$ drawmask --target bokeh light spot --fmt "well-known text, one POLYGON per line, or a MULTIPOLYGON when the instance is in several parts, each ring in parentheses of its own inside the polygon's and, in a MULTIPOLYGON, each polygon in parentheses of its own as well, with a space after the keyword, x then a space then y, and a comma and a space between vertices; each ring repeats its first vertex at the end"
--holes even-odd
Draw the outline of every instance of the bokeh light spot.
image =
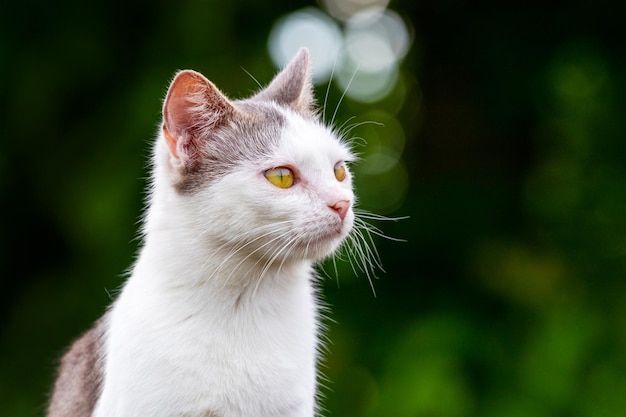
POLYGON ((308 47, 312 55, 314 83, 318 85, 328 81, 331 76, 335 76, 339 86, 350 98, 358 101, 370 103, 381 100, 391 93, 399 78, 399 64, 406 54, 411 44, 410 30, 404 20, 396 13, 377 4, 373 7, 373 1, 360 2, 350 1, 359 5, 346 20, 345 26, 343 30, 330 16, 318 9, 308 8, 291 13, 278 20, 270 33, 268 45, 271 57, 277 67, 283 67, 295 54, 300 47, 308 47))
POLYGON ((334 17, 341 20, 347 20, 356 14, 364 10, 375 8, 378 9, 384 9, 389 5, 389 0, 322 0, 323 7, 334 17))
POLYGON ((326 82, 330 77, 343 43, 343 39, 341 31, 337 24, 327 15, 317 9, 308 8, 293 13, 284 17, 275 24, 269 36, 269 49, 272 60, 277 67, 284 67, 301 47, 307 47, 312 55, 314 84, 320 84, 326 82))
POLYGON ((398 14, 391 10, 369 9, 354 15, 347 23, 346 28, 346 36, 354 38, 368 34, 381 40, 389 50, 389 53, 393 55, 393 62, 396 62, 404 57, 408 51, 411 41, 409 29, 404 21, 398 14))
POLYGON ((348 31, 346 35, 347 48, 347 52, 353 62, 357 63, 360 70, 367 72, 379 72, 384 71, 391 66, 395 64, 395 57, 387 40, 376 32, 365 29, 361 30, 348 31))
POLYGON ((398 72, 395 66, 389 67, 381 71, 369 72, 360 69, 357 64, 349 59, 343 63, 340 69, 336 74, 336 78, 340 88, 346 91, 346 95, 361 102, 372 103, 380 100, 390 94, 396 84, 398 77, 398 72))

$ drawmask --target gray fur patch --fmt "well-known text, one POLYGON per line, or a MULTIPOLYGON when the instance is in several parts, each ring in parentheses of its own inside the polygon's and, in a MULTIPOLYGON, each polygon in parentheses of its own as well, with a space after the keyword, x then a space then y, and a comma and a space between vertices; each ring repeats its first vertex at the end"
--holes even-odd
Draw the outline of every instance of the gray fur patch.
POLYGON ((103 341, 105 322, 104 316, 88 331, 75 341, 62 358, 58 372, 58 376, 48 406, 47 417, 88 417, 92 415, 96 403, 99 397, 103 375, 103 364, 101 352, 103 341))
POLYGON ((198 141, 200 146, 198 163, 185 169, 177 175, 174 185, 179 194, 193 194, 206 187, 212 182, 226 175, 242 163, 261 159, 277 146, 285 123, 285 118, 273 105, 253 100, 245 100, 232 103, 240 110, 231 120, 218 128, 210 130, 198 141))

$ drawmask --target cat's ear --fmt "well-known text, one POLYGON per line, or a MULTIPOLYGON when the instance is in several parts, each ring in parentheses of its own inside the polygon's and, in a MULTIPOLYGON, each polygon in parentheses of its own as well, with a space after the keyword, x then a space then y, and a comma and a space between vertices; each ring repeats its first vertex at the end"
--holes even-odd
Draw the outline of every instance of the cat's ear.
POLYGON ((177 73, 169 88, 163 107, 163 133, 171 154, 182 162, 195 159, 198 155, 200 147, 199 141, 204 140, 212 131, 232 119, 235 109, 227 97, 219 91, 217 87, 200 73, 190 70, 185 70, 177 73))
POLYGON ((269 100, 288 107, 304 116, 311 117, 316 117, 315 104, 311 74, 311 67, 309 50, 305 48, 301 48, 296 55, 281 72, 277 74, 269 85, 263 90, 253 97, 265 100, 269 100))

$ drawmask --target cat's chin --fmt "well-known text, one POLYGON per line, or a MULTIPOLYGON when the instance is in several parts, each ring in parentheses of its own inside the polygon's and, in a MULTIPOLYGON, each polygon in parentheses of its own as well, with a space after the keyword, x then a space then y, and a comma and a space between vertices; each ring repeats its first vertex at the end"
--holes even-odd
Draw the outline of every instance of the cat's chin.
POLYGON ((315 262, 323 260, 332 256, 337 251, 352 229, 352 223, 348 224, 343 224, 335 229, 321 235, 314 241, 302 246, 306 258, 315 262))

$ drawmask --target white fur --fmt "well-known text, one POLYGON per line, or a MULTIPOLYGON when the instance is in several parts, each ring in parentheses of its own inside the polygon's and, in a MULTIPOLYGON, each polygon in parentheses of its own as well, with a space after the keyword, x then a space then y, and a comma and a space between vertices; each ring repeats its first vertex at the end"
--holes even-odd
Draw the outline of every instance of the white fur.
POLYGON ((328 129, 287 110, 281 110, 287 121, 278 147, 265 162, 245 163, 199 192, 187 195, 177 193, 171 185, 167 164, 172 158, 162 136, 157 139, 152 196, 144 228, 145 242, 129 279, 107 317, 107 331, 103 354, 105 362, 103 390, 93 415, 97 417, 157 416, 203 416, 234 417, 310 417, 315 414, 316 368, 318 352, 319 315, 314 286, 313 262, 330 255, 351 231, 354 215, 351 208, 343 221, 330 206, 340 200, 354 201, 350 175, 342 183, 336 180, 332 167, 339 161, 352 159, 350 152, 328 129), (297 183, 291 188, 281 189, 268 182, 262 171, 277 166, 290 166, 297 170, 297 183))

